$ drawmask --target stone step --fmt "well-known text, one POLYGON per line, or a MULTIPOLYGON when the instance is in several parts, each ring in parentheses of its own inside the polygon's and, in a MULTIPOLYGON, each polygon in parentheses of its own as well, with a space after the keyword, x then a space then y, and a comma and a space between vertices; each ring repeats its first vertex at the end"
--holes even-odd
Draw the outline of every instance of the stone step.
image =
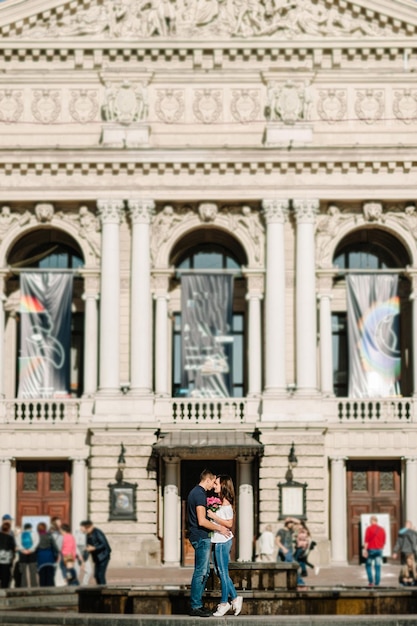
MULTIPOLYGON (((133 616, 123 615, 106 615, 88 614, 78 615, 67 613, 36 613, 18 612, 8 613, 0 612, 0 626, 180 626, 184 625, 195 626, 205 622, 200 619, 183 615, 169 616, 153 615, 137 615, 133 616)), ((380 615, 354 616, 284 616, 277 615, 259 616, 242 616, 236 617, 232 615, 220 618, 210 617, 208 623, 212 626, 250 626, 254 625, 259 626, 395 626, 415 626, 417 622, 416 615, 394 615, 384 616, 380 615)))

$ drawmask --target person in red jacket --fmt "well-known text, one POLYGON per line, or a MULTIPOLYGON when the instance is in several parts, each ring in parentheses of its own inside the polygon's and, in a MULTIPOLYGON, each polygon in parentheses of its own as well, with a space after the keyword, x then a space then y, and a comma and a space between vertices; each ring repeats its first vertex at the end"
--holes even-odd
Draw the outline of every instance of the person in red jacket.
POLYGON ((378 520, 376 516, 372 516, 370 519, 370 524, 366 529, 362 554, 366 560, 365 564, 369 587, 378 586, 380 583, 381 576, 382 554, 386 539, 386 534, 384 528, 378 525, 378 520), (375 574, 375 581, 373 578, 373 569, 372 564, 374 564, 375 574))

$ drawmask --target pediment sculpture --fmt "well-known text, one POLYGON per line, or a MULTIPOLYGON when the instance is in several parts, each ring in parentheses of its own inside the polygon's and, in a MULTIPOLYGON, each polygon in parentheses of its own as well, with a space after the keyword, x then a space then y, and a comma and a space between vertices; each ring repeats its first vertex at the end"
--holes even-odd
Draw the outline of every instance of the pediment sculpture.
POLYGON ((255 37, 270 37, 274 39, 287 39, 309 37, 369 36, 374 37, 391 34, 393 30, 387 17, 380 23, 377 15, 368 19, 364 12, 340 8, 334 3, 314 3, 310 0, 104 0, 101 4, 93 5, 70 14, 51 12, 47 20, 21 29, 20 36, 63 37, 101 37, 105 33, 112 39, 127 39, 140 40, 157 37, 164 38, 193 38, 208 36, 214 39, 227 36, 244 38, 255 37))

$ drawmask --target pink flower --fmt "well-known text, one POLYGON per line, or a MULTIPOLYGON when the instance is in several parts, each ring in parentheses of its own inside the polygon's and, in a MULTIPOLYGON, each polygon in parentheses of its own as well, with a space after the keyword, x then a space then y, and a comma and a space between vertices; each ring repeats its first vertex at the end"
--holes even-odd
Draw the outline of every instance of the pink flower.
POLYGON ((221 505, 222 503, 220 498, 216 496, 212 496, 207 498, 207 508, 215 513, 221 505))

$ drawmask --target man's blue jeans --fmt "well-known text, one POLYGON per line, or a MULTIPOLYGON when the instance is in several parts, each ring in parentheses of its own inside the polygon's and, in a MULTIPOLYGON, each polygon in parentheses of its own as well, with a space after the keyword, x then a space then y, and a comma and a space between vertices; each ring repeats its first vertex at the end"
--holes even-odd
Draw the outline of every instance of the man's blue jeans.
POLYGON ((368 554, 365 565, 369 584, 379 585, 381 577, 382 554, 382 550, 368 549, 368 554), (373 575, 372 564, 374 564, 375 572, 375 582, 373 579, 373 575))
POLYGON ((232 543, 232 539, 228 540, 229 541, 214 544, 214 562, 216 574, 219 576, 221 583, 221 603, 227 603, 229 599, 233 600, 237 597, 237 593, 233 583, 229 575, 229 566, 230 554, 232 543))
POLYGON ((191 610, 203 607, 202 599, 210 569, 211 538, 207 538, 205 539, 199 539, 195 541, 190 541, 195 551, 194 570, 191 583, 190 600, 191 610))

